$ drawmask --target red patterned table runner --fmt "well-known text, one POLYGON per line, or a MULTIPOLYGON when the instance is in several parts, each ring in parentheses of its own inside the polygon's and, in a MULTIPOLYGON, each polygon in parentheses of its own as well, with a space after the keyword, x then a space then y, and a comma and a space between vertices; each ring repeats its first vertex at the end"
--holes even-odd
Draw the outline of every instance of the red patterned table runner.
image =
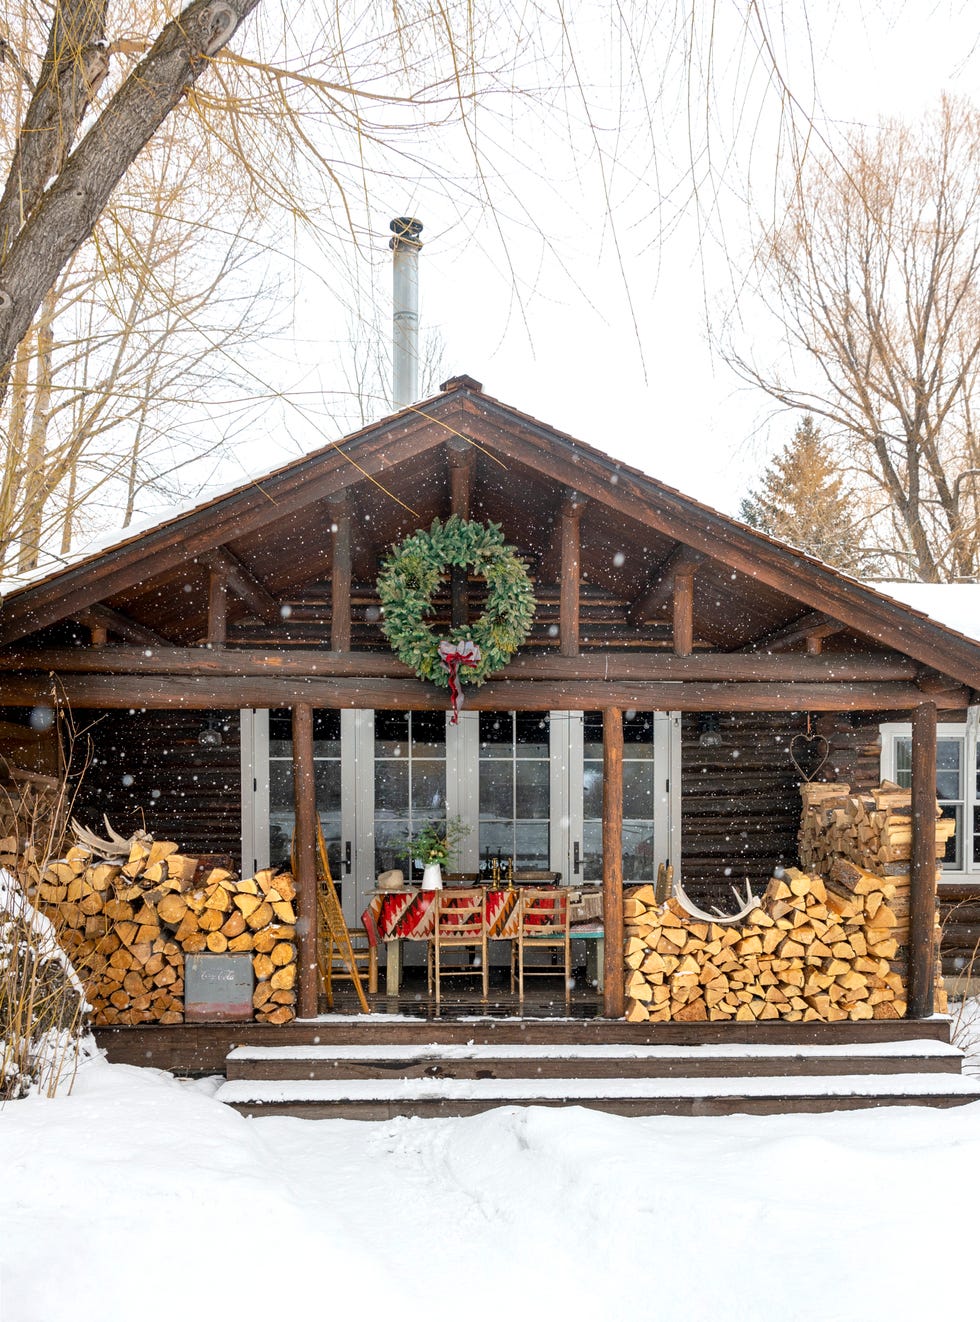
MULTIPOLYGON (((434 899, 437 891, 405 890, 374 894, 361 919, 372 943, 399 939, 426 940, 433 937, 435 916, 434 899)), ((491 939, 516 939, 518 934, 516 909, 519 890, 487 889, 486 896, 487 933, 491 939)), ((444 906, 452 898, 452 887, 442 892, 444 906)))

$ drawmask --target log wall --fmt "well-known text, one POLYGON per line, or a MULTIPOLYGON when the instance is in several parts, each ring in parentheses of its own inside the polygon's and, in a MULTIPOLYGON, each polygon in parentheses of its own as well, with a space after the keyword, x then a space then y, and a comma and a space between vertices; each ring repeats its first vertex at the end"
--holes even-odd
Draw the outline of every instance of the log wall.
POLYGON ((697 905, 733 909, 732 885, 744 894, 745 882, 764 889, 774 867, 795 862, 799 821, 799 774, 789 759, 789 741, 804 728, 804 718, 796 715, 754 714, 721 714, 718 719, 722 743, 716 747, 701 747, 699 716, 686 714, 682 722, 682 872, 685 888, 697 905))
MULTIPOLYGON (((77 726, 85 732, 77 744, 91 743, 91 756, 73 815, 98 832, 105 813, 115 829, 126 835, 140 828, 157 838, 179 839, 187 853, 229 855, 237 869, 241 862, 240 720, 238 712, 113 711, 75 713, 77 726), (200 746, 197 738, 210 717, 222 734, 222 745, 215 749, 200 746)), ((76 747, 76 759, 84 755, 84 747, 76 747)))

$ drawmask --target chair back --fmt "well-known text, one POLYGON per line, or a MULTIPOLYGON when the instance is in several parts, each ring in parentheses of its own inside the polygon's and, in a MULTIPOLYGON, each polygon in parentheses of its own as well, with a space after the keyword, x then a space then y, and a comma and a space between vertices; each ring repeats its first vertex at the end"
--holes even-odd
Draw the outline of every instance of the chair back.
POLYGON ((436 892, 435 937, 440 944, 482 944, 486 928, 485 917, 485 890, 480 887, 467 888, 454 886, 450 891, 442 890, 436 892))
POLYGON ((523 887, 521 891, 519 924, 521 938, 529 940, 563 942, 569 933, 569 917, 568 894, 567 890, 543 889, 534 889, 523 887))

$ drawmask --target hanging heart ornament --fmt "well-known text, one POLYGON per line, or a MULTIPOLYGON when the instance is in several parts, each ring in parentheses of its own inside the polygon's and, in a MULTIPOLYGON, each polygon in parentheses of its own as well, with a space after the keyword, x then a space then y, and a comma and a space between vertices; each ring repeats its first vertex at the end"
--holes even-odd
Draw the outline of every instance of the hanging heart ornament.
POLYGON ((789 745, 789 758, 805 783, 811 782, 829 759, 830 747, 828 740, 822 735, 800 733, 793 736, 789 745))

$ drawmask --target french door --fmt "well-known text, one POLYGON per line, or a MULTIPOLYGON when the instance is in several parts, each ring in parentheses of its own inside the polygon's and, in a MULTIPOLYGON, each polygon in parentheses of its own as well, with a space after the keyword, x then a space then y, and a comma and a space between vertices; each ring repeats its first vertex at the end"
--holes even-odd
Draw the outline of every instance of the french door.
MULTIPOLYGON (((318 711, 313 721, 316 804, 348 922, 357 921, 379 872, 396 866, 411 874, 412 864, 405 851, 405 842, 425 824, 459 816, 469 829, 453 861, 453 870, 475 873, 493 857, 513 859, 515 871, 548 870, 560 872, 567 885, 602 880, 602 713, 462 712, 455 727, 445 712, 318 711)), ((625 881, 655 880, 658 864, 679 860, 680 717, 671 713, 631 712, 624 716, 623 800, 623 873, 625 881)), ((257 867, 287 863, 294 820, 290 712, 243 711, 243 858, 257 867)))

